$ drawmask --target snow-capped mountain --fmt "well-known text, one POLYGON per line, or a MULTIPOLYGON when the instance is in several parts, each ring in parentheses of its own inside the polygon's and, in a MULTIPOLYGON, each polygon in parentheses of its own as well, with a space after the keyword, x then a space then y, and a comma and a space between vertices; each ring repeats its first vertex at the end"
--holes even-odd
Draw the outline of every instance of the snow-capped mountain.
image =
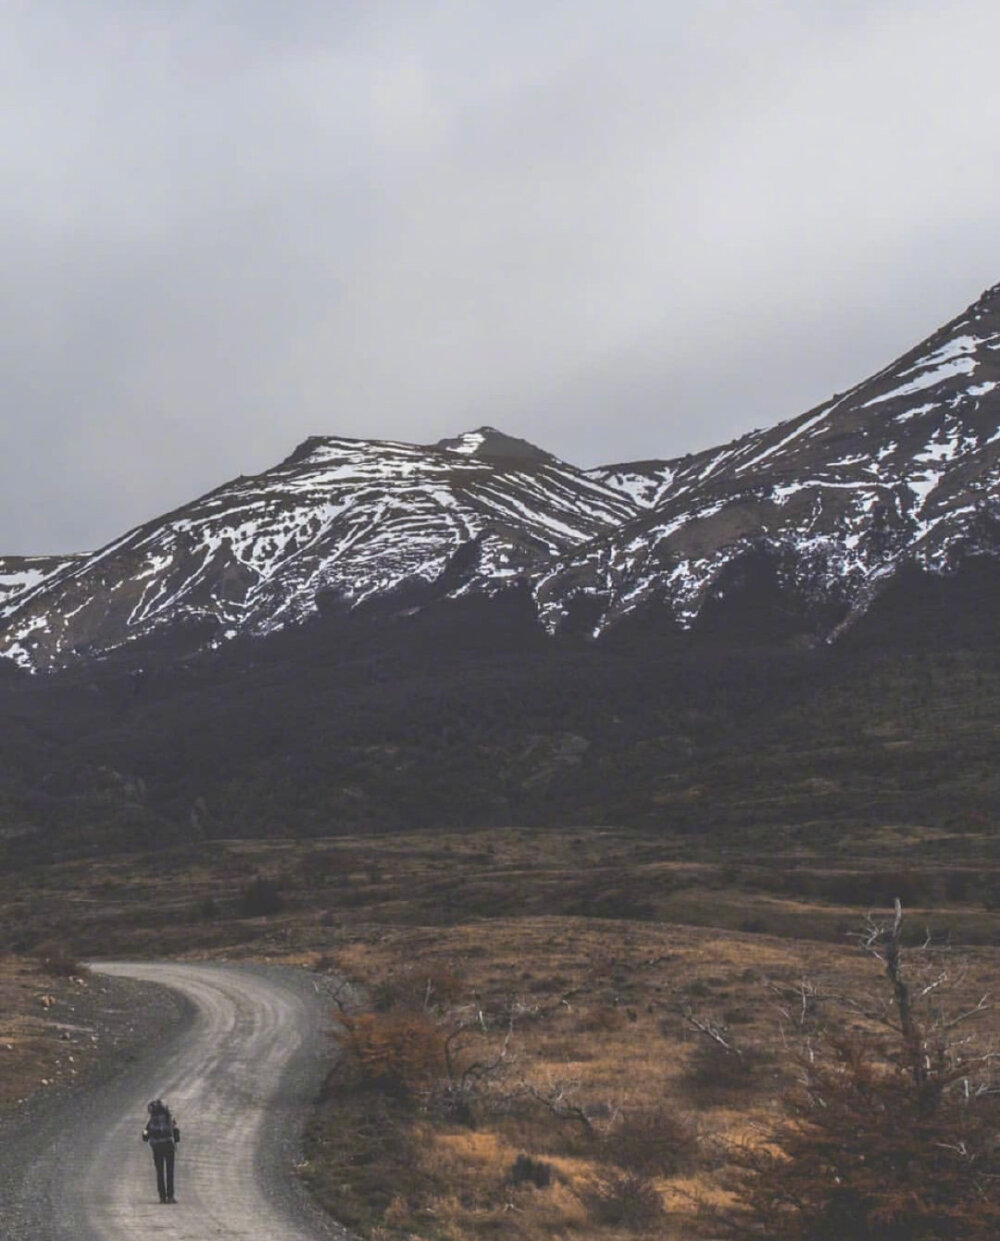
POLYGON ((349 606, 438 583, 454 591, 473 574, 496 589, 513 579, 529 576, 578 545, 618 527, 637 511, 628 495, 526 443, 486 427, 428 448, 395 442, 318 438, 306 441, 283 463, 257 476, 238 478, 187 506, 132 531, 96 553, 62 560, 0 562, 0 581, 8 587, 0 611, 2 653, 27 667, 48 668, 180 626, 197 626, 200 645, 239 633, 263 635, 314 614, 322 604, 349 606))
POLYGON ((596 633, 653 601, 667 606, 679 624, 690 625, 708 598, 726 589, 730 570, 751 553, 767 557, 781 586, 823 617, 830 634, 859 614, 903 564, 914 563, 930 571, 947 572, 968 553, 1000 554, 1000 289, 998 285, 922 344, 867 381, 798 418, 681 460, 608 467, 592 473, 646 507, 642 516, 553 564, 534 584, 540 612, 548 627, 556 629, 575 597, 590 596, 600 607, 596 633))
POLYGON ((333 438, 310 438, 280 465, 253 477, 242 477, 86 556, 0 559, 0 653, 30 669, 53 668, 119 648, 136 639, 189 631, 191 647, 205 647, 237 634, 266 635, 328 607, 357 608, 377 601, 408 609, 445 596, 503 593, 515 583, 533 593, 540 620, 555 633, 583 598, 596 636, 637 611, 659 606, 682 628, 695 622, 707 602, 727 595, 744 563, 767 564, 778 589, 793 597, 816 638, 836 636, 906 564, 946 574, 968 554, 1000 555, 1000 290, 998 285, 928 340, 862 384, 797 418, 690 457, 580 470, 533 446, 488 427, 430 446, 333 438))

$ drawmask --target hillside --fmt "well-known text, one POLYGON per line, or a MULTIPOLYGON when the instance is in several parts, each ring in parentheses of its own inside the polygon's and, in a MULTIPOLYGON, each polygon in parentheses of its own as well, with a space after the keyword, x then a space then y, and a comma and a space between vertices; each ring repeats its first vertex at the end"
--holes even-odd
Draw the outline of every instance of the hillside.
POLYGON ((232 835, 308 836, 442 826, 608 824, 714 839, 830 838, 900 822, 974 834, 992 831, 997 790, 991 759, 1000 722, 998 505, 1000 290, 992 289, 957 319, 879 374, 800 418, 690 458, 581 470, 490 427, 430 446, 328 438, 309 440, 273 470, 234 481, 91 554, 5 561, 0 567, 5 635, 0 687, 5 733, 0 762, 0 837, 10 860, 232 835))

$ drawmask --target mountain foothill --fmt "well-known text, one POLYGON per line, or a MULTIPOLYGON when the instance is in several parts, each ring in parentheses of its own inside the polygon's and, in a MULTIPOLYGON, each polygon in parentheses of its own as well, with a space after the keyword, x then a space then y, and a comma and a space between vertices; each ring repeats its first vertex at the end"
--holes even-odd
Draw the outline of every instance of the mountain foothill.
POLYGON ((211 835, 318 835, 409 827, 612 822, 727 839, 840 833, 913 816, 942 827, 990 821, 997 791, 989 754, 1000 719, 1000 665, 996 662, 1000 573, 1000 286, 879 373, 800 416, 686 457, 581 468, 489 426, 429 445, 323 436, 309 439, 264 473, 235 479, 89 553, 0 557, 0 693, 8 726, 0 764, 0 846, 12 859, 211 835))

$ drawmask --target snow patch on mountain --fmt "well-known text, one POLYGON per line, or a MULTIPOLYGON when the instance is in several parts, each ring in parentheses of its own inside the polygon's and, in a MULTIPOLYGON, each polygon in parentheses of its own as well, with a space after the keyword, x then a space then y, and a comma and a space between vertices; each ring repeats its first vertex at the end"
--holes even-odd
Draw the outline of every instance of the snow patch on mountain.
POLYGON ((588 477, 601 484, 621 492, 640 508, 655 508, 669 491, 677 472, 675 463, 664 462, 630 464, 594 468, 586 472, 588 477))
POLYGON ((473 576, 498 586, 634 517, 638 506, 619 491, 520 440, 485 427, 441 448, 333 437, 306 441, 284 462, 259 476, 237 479, 172 514, 147 524, 73 566, 47 595, 28 606, 20 594, 13 599, 3 650, 10 657, 44 666, 64 662, 79 652, 106 652, 139 637, 186 624, 208 624, 220 634, 265 634, 315 615, 324 596, 349 608, 401 590, 425 589, 445 579, 460 550, 468 548, 473 558, 450 586, 458 593, 473 576), (37 618, 43 614, 52 622, 43 629, 37 618))
POLYGON ((91 554, 43 561, 0 559, 0 653, 33 670, 100 656, 142 638, 189 629, 195 648, 240 635, 260 636, 308 619, 327 607, 352 609, 372 603, 408 610, 434 599, 528 588, 543 625, 556 632, 584 599, 597 636, 649 605, 663 608, 681 628, 696 624, 708 599, 732 598, 739 564, 750 555, 773 566, 774 581, 816 620, 818 638, 834 634, 864 609, 904 563, 948 573, 966 553, 1000 554, 1000 286, 904 358, 801 416, 687 457, 578 469, 539 448, 487 425, 429 446, 367 439, 312 437, 272 470, 237 479, 91 554))
POLYGON ((31 593, 72 565, 79 557, 39 557, 0 557, 0 619, 8 615, 19 600, 31 593))
POLYGON ((1000 380, 996 345, 1000 337, 1000 290, 994 290, 961 317, 899 362, 808 414, 675 464, 670 485, 650 512, 594 550, 583 548, 549 569, 539 587, 540 611, 549 629, 557 630, 578 594, 604 603, 595 631, 601 633, 640 606, 654 602, 667 608, 681 627, 693 624, 726 568, 753 552, 770 558, 783 586, 817 605, 856 615, 905 562, 947 572, 966 546, 980 553, 991 544, 969 534, 978 516, 994 511, 998 501, 1000 403, 992 396, 1000 380), (898 408, 911 396, 934 389, 934 399, 898 408))

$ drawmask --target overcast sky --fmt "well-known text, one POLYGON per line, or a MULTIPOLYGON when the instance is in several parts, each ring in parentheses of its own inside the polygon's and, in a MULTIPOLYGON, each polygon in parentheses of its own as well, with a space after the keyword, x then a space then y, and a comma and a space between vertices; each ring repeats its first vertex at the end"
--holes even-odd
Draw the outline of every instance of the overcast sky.
POLYGON ((88 0, 5 0, 0 6, 0 345, 3 433, 0 472, 0 553, 44 553, 92 548, 234 476, 274 465, 310 433, 431 441, 489 422, 580 465, 681 454, 797 414, 881 367, 1000 280, 1000 7, 992 0, 529 0, 88 0))

